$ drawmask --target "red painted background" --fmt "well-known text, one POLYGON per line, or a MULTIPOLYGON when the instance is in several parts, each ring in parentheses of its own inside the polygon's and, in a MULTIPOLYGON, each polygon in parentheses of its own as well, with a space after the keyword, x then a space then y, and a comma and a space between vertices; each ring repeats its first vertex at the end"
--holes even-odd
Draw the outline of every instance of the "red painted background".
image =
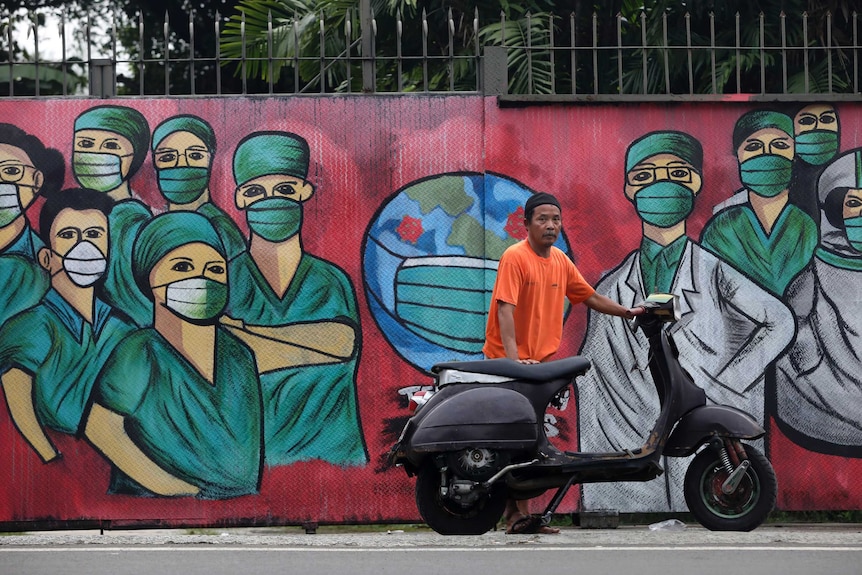
MULTIPOLYGON (((731 139, 734 122, 752 105, 738 103, 556 105, 501 109, 495 99, 476 96, 357 97, 330 98, 147 99, 114 101, 56 100, 0 101, 0 116, 63 152, 67 162, 67 186, 75 185, 69 169, 74 119, 91 106, 112 103, 139 109, 152 127, 173 114, 196 114, 213 125, 218 143, 210 189, 213 201, 244 224, 233 204, 232 155, 237 143, 248 133, 261 130, 287 130, 304 136, 311 147, 310 177, 318 191, 305 206, 302 240, 306 251, 335 263, 351 277, 359 304, 363 340, 357 382, 360 414, 370 459, 366 467, 342 468, 319 462, 306 462, 265 471, 260 494, 222 501, 187 499, 146 499, 106 494, 110 467, 85 441, 48 432, 64 457, 58 462, 43 464, 14 428, 4 402, 0 415, 0 525, 56 525, 75 521, 183 525, 372 522, 419 520, 412 494, 413 483, 401 470, 385 467, 385 456, 395 438, 385 422, 406 415, 406 403, 396 392, 407 385, 431 383, 427 376, 401 359, 381 334, 368 309, 362 284, 362 246, 364 233, 376 211, 396 191, 415 180, 450 172, 493 172, 517 181, 531 190, 553 192, 562 202, 565 231, 581 273, 593 284, 640 244, 640 220, 623 193, 625 149, 632 141, 650 131, 671 129, 687 132, 699 140, 704 147, 704 187, 688 220, 688 234, 696 240, 714 205, 726 199, 740 187, 731 139)), ((810 453, 784 438, 770 425, 769 454, 779 477, 779 507, 790 510, 862 509, 862 488, 851 480, 862 471, 862 460, 810 453)), ((862 146, 862 107, 841 104, 841 151, 862 146)), ((131 181, 132 188, 156 209, 162 208, 150 157, 131 181)), ((560 355, 577 353, 585 326, 585 307, 569 314, 560 355)), ((560 511, 576 510, 577 497, 570 494, 560 511)), ((34 223, 39 201, 27 212, 34 223)))

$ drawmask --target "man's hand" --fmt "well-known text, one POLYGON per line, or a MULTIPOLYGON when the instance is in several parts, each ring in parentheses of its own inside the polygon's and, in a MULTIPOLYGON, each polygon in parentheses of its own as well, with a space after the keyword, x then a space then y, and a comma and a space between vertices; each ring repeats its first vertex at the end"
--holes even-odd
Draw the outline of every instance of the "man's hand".
POLYGON ((643 307, 637 307, 626 310, 624 318, 628 319, 632 319, 639 315, 642 315, 647 310, 643 307))

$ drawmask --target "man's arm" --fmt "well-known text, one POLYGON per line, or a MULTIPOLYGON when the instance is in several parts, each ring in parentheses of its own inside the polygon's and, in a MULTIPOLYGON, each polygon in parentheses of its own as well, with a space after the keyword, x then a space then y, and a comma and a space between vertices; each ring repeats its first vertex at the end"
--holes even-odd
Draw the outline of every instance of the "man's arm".
POLYGON ((2 375, 2 385, 11 416, 14 423, 25 439, 38 454, 45 463, 52 461, 60 455, 56 450, 45 433, 37 417, 33 403, 33 377, 20 369, 14 368, 2 375))
POLYGON ((637 308, 633 309, 627 308, 612 300, 607 297, 596 292, 583 302, 590 308, 598 312, 610 315, 622 317, 628 319, 632 319, 637 315, 642 312, 642 308, 637 308))

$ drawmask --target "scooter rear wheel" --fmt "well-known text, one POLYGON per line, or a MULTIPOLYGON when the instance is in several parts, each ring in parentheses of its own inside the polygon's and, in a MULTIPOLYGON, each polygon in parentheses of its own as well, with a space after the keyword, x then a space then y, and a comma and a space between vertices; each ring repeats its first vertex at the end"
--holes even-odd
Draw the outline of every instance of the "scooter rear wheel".
POLYGON ((441 479, 440 472, 434 465, 425 465, 418 474, 415 491, 417 507, 422 517, 431 529, 443 535, 477 535, 482 534, 494 528, 505 510, 506 500, 505 491, 500 488, 492 487, 489 493, 478 497, 472 504, 466 506, 441 493, 441 479))
POLYGON ((724 494, 721 487, 729 474, 722 464, 718 454, 714 449, 708 448, 698 453, 689 466, 685 476, 684 489, 685 500, 693 516, 706 528, 715 531, 751 531, 763 523, 775 505, 777 494, 777 480, 773 469, 767 458, 755 448, 745 444, 745 450, 751 465, 734 493, 724 494))

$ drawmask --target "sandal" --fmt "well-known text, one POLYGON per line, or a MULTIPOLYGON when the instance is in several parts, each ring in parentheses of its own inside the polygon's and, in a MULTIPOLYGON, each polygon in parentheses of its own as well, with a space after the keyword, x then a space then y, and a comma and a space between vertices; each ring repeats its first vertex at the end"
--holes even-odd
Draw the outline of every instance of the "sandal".
POLYGON ((532 515, 523 515, 507 526, 506 534, 558 534, 561 530, 551 527, 541 524, 541 517, 532 515))

